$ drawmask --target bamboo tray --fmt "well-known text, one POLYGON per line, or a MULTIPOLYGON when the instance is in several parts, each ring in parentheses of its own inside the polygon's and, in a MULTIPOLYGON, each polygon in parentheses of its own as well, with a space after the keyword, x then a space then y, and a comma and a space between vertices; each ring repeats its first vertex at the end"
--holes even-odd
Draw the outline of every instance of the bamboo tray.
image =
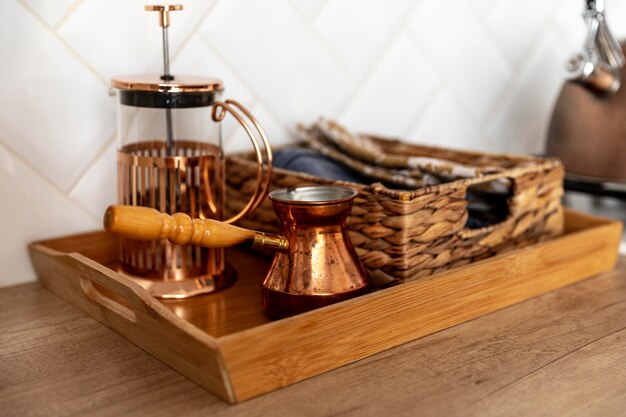
POLYGON ((231 403, 242 401, 358 360, 404 343, 611 269, 616 263, 622 226, 620 222, 567 211, 565 233, 561 237, 431 276, 420 281, 403 284, 310 312, 270 323, 263 315, 260 300, 260 283, 270 259, 254 253, 235 250, 227 252, 227 257, 238 271, 239 277, 235 286, 218 293, 185 300, 158 301, 139 286, 112 270, 118 252, 117 238, 102 231, 31 243, 29 250, 33 264, 44 286, 219 397, 231 403))

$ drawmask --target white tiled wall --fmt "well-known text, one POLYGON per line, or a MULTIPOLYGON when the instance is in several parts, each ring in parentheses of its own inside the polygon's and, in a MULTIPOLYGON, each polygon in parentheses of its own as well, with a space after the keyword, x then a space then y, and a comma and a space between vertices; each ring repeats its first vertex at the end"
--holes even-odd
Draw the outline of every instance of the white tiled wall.
MULTIPOLYGON (((582 42, 585 33, 581 18, 582 0, 528 2, 519 0, 183 0, 186 11, 173 13, 170 34, 173 72, 215 76, 224 79, 228 94, 249 106, 265 126, 274 144, 288 142, 293 124, 323 115, 341 120, 353 129, 446 146, 520 152, 541 152, 551 108, 561 85, 563 62, 582 42)), ((115 200, 115 100, 107 94, 111 75, 161 71, 160 34, 155 14, 142 11, 147 0, 2 0, 2 23, 0 27, 0 77, 3 81, 0 108, 0 287, 35 279, 26 251, 27 241, 99 228, 103 208, 115 200)), ((608 2, 609 21, 618 35, 626 34, 626 0, 608 2)), ((232 148, 240 138, 232 127, 225 129, 232 148)))

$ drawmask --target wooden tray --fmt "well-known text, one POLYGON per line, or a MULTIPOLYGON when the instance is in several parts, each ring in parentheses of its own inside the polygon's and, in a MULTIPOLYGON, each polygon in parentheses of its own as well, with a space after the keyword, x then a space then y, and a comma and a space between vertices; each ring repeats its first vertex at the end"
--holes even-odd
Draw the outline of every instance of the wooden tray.
POLYGON ((185 300, 159 301, 148 294, 143 288, 112 270, 118 252, 117 237, 97 232, 32 243, 30 249, 32 261, 43 285, 219 397, 231 403, 242 401, 358 360, 401 344, 611 269, 615 266, 622 227, 620 222, 571 212, 566 212, 565 234, 559 238, 425 278, 286 319, 270 322, 263 316, 260 301, 260 282, 270 260, 257 254, 235 250, 228 252, 227 257, 238 271, 239 277, 235 286, 218 293, 185 300))

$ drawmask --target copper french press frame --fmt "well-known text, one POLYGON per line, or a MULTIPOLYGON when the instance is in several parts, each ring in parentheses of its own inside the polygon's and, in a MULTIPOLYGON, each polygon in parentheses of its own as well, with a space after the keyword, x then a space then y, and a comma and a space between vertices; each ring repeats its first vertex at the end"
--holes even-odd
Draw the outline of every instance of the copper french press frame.
MULTIPOLYGON (((209 219, 221 219, 225 183, 224 182, 225 168, 222 154, 215 155, 215 149, 205 149, 213 145, 190 141, 175 141, 174 156, 167 156, 163 140, 129 144, 118 152, 118 201, 122 204, 145 206, 157 209, 162 212, 184 212, 193 217, 209 219), (221 165, 216 172, 215 164, 221 165)), ((214 291, 229 286, 235 280, 235 272, 226 264, 223 249, 211 249, 177 244, 167 241, 144 242, 129 238, 121 238, 120 251, 120 271, 128 275, 158 298, 183 298, 214 291)), ((213 103, 212 118, 216 123, 222 121, 228 112, 237 120, 246 132, 253 146, 257 164, 257 185, 248 202, 240 212, 223 221, 230 224, 237 221, 256 209, 263 201, 270 187, 273 156, 267 137, 260 124, 246 108, 234 100, 213 103), (258 133, 260 141, 256 136, 252 128, 238 111, 247 116, 258 133)))
MULTIPOLYGON (((169 63, 168 28, 170 24, 170 12, 182 10, 182 5, 146 5, 145 10, 158 12, 163 38, 163 74, 113 77, 111 84, 120 94, 120 105, 139 108, 163 109, 164 141, 159 135, 150 141, 152 135, 122 144, 118 150, 118 202, 124 204, 151 207, 165 213, 183 212, 197 218, 222 220, 225 195, 225 160, 221 146, 221 136, 184 137, 174 140, 174 113, 176 109, 203 108, 209 110, 212 121, 219 124, 229 113, 236 119, 248 136, 253 146, 257 164, 257 185, 248 202, 241 211, 223 222, 233 223, 255 210, 262 202, 269 189, 273 159, 268 139, 259 122, 244 106, 234 100, 217 101, 218 94, 223 90, 223 83, 217 79, 175 75, 170 74, 169 63), (205 140, 209 137, 217 139, 215 144, 205 140)), ((146 288, 155 296, 165 298, 182 298, 213 291, 230 285, 235 279, 235 271, 226 264, 223 249, 210 249, 177 244, 166 241, 144 242, 129 238, 121 238, 119 270, 146 288)), ((138 117, 135 112, 131 119, 138 117)))

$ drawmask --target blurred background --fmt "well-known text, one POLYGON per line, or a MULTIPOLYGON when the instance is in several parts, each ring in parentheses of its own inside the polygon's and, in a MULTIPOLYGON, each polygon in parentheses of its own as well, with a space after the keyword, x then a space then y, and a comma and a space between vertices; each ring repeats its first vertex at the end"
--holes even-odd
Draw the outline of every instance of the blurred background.
MULTIPOLYGON (((402 138, 407 141, 459 148, 518 153, 542 153, 552 108, 562 84, 566 58, 581 47, 586 31, 581 15, 584 2, 577 0, 544 0, 540 2, 489 0, 183 0, 184 10, 171 15, 170 41, 172 73, 218 77, 225 82, 225 97, 235 98, 250 108, 265 127, 273 146, 290 142, 295 122, 311 122, 321 115, 341 121, 352 130, 402 138)), ((4 270, 0 287, 36 279, 25 250, 28 241, 100 228, 104 207, 116 201, 116 102, 109 92, 111 76, 132 73, 159 73, 162 68, 161 36, 156 14, 142 11, 146 0, 3 0, 3 24, 0 28, 0 51, 3 98, 0 102, 0 190, 1 212, 0 263, 4 270)), ((612 0, 607 3, 608 23, 620 39, 626 32, 626 0, 612 0)), ((248 140, 230 124, 223 130, 227 150, 247 149, 248 140)))

